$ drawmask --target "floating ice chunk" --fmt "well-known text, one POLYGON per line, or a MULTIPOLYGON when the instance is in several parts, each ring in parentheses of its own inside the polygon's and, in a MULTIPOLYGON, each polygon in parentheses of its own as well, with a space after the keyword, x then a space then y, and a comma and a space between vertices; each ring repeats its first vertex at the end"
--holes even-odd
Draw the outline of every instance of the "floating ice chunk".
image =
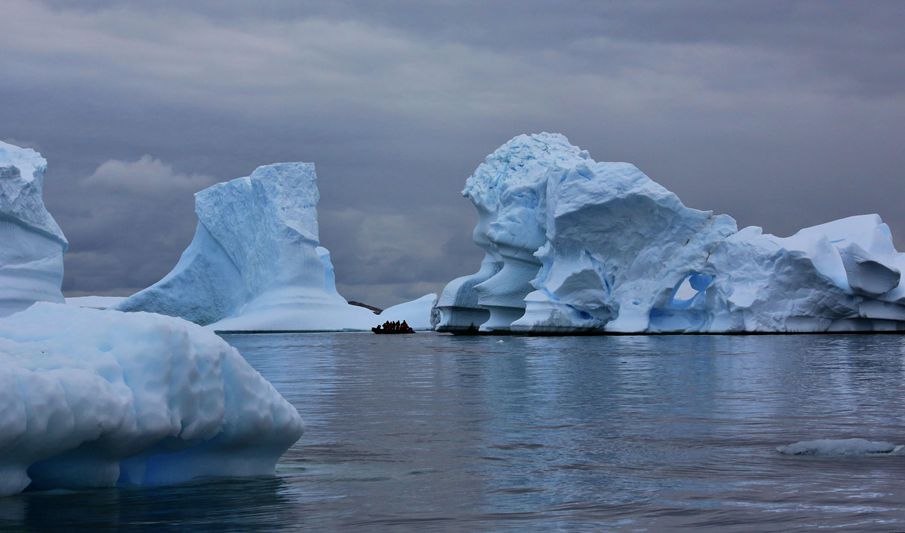
POLYGON ((903 446, 884 441, 871 441, 861 438, 851 438, 847 439, 823 439, 797 442, 789 445, 777 447, 777 451, 786 455, 844 456, 879 455, 887 455, 900 454, 903 450, 903 446))
POLYGON ((298 412, 231 347, 210 331, 180 319, 144 313, 124 313, 39 302, 26 310, 0 320, 0 496, 16 493, 28 486, 41 489, 110 486, 118 484, 159 485, 212 476, 248 476, 272 474, 277 458, 301 436, 302 426, 298 412))
POLYGON ((486 251, 480 273, 452 281, 440 296, 438 330, 459 333, 481 330, 490 332, 561 333, 905 331, 905 255, 896 251, 889 228, 876 214, 851 217, 803 229, 788 238, 765 234, 758 226, 738 230, 732 217, 685 207, 678 197, 628 163, 596 162, 560 135, 544 134, 516 137, 492 154, 467 181, 465 194, 475 204, 480 216, 473 240, 486 251))

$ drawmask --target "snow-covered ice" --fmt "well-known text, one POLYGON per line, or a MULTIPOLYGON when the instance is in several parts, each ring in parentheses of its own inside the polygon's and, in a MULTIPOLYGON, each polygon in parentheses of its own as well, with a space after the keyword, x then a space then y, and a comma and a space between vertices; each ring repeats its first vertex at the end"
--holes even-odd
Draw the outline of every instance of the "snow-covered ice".
POLYGON ((392 321, 406 321, 411 328, 415 330, 429 330, 433 329, 431 322, 431 313, 437 300, 437 294, 430 293, 414 300, 396 305, 383 310, 377 317, 377 322, 392 321))
POLYGON ((249 176, 214 185, 195 195, 198 223, 194 239, 171 272, 154 285, 135 294, 119 305, 118 309, 126 311, 149 311, 184 318, 220 331, 285 330, 303 331, 366 330, 375 324, 375 315, 367 309, 350 305, 336 291, 332 264, 327 250, 319 245, 316 205, 319 198, 314 165, 310 163, 280 163, 259 167, 249 176))
POLYGON ((75 305, 80 307, 84 307, 98 309, 106 309, 115 307, 124 301, 126 297, 112 296, 93 296, 66 297, 65 302, 70 305, 75 305))
POLYGON ((63 296, 60 289, 63 275, 63 254, 69 245, 59 227, 43 204, 43 180, 47 164, 44 158, 32 149, 22 148, 0 141, 0 244, 0 317, 23 309, 37 301, 63 302, 63 296))
POLYGON ((905 451, 905 446, 883 441, 871 441, 861 438, 850 438, 848 439, 822 439, 797 442, 789 445, 777 447, 777 451, 786 455, 842 456, 883 455, 897 455, 905 451))
POLYGON ((145 313, 127 313, 80 308, 70 305, 39 303, 26 310, 0 320, 0 496, 19 492, 31 483, 33 488, 94 487, 121 484, 169 484, 207 476, 240 476, 272 474, 277 458, 301 436, 302 426, 298 412, 231 347, 210 331, 180 319, 145 313))
POLYGON ((787 238, 764 234, 758 226, 738 229, 732 217, 686 207, 679 198, 628 163, 597 162, 558 133, 517 136, 490 155, 467 181, 464 193, 476 206, 479 217, 473 239, 486 253, 478 273, 451 281, 438 299, 439 331, 461 332, 470 330, 548 333, 599 332, 796 332, 905 330, 905 255, 896 251, 889 228, 877 214, 855 216, 804 229, 787 238))

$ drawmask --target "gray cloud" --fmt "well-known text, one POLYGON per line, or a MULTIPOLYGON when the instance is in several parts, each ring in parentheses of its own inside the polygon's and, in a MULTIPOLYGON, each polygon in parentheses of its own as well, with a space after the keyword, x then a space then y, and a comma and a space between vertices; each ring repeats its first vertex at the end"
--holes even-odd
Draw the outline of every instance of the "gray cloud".
POLYGON ((79 182, 77 201, 62 203, 53 211, 58 219, 65 222, 65 231, 71 242, 71 250, 66 257, 67 282, 76 282, 68 291, 73 294, 129 294, 146 286, 149 279, 154 280, 166 273, 173 265, 185 243, 191 238, 194 226, 193 193, 216 182, 212 177, 196 174, 188 175, 174 171, 172 167, 149 155, 145 155, 135 161, 108 160, 79 182))
POLYGON ((905 248, 903 125, 905 112, 905 5, 900 2, 681 2, 424 2, 409 0, 354 2, 204 0, 196 2, 87 0, 83 2, 7 0, 1 34, 0 136, 30 140, 49 158, 46 200, 72 243, 64 288, 70 292, 126 292, 153 282, 168 271, 190 239, 194 222, 191 193, 207 183, 249 174, 258 164, 293 160, 316 161, 321 186, 321 239, 333 251, 340 290, 348 297, 386 305, 441 287, 444 280, 475 270, 481 253, 468 243, 475 215, 459 194, 464 180, 489 151, 519 132, 561 131, 599 160, 628 160, 680 195, 689 206, 731 213, 742 224, 756 224, 780 235, 833 218, 865 212, 880 212, 905 248), (382 229, 405 236, 401 240, 384 239, 382 229))

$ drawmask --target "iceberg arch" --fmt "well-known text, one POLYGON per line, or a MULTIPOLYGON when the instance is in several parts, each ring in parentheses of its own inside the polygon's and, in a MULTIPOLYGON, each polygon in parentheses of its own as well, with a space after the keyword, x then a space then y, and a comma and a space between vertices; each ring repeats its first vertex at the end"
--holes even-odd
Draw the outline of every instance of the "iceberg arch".
POLYGON ((475 205, 480 216, 473 238, 486 254, 479 273, 450 282, 440 297, 437 330, 458 333, 480 331, 534 333, 627 333, 905 331, 905 254, 896 251, 889 228, 877 214, 855 216, 804 229, 786 238, 763 233, 759 227, 738 228, 730 216, 686 207, 679 198, 629 163, 597 162, 561 135, 544 133, 517 136, 490 155, 467 181, 464 193, 475 205))

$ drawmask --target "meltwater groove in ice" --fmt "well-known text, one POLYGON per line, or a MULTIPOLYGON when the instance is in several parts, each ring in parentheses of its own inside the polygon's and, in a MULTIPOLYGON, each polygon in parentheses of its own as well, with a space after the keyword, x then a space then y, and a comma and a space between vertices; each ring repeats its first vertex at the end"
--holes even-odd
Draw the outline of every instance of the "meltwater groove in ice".
POLYGON ((63 275, 63 254, 69 245, 56 222, 43 205, 43 181, 47 163, 39 153, 31 149, 19 147, 0 141, 0 317, 26 308, 36 301, 63 302, 63 295, 60 289, 63 275))
POLYGON ((436 330, 452 332, 607 333, 905 331, 905 255, 895 249, 890 229, 877 214, 855 216, 808 228, 786 238, 763 233, 759 227, 738 228, 730 216, 686 207, 679 198, 629 163, 596 162, 560 134, 542 133, 515 137, 491 154, 467 181, 463 194, 473 202, 480 218, 472 236, 486 254, 478 273, 451 281, 439 297, 436 330))

